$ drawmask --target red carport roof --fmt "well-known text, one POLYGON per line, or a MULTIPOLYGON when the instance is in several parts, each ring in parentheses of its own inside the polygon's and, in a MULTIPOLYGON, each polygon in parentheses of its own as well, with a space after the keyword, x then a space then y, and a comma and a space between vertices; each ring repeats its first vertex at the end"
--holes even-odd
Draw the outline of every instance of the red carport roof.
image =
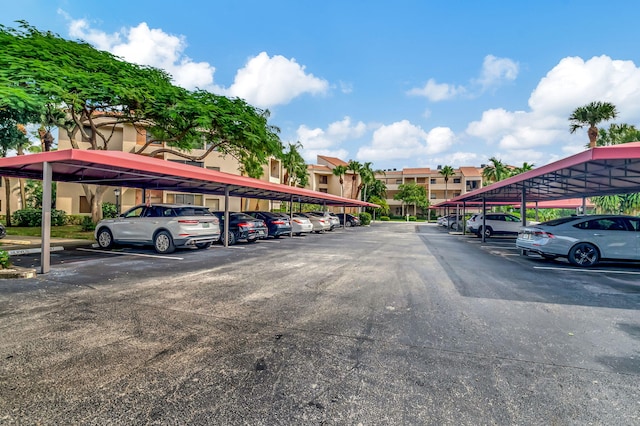
POLYGON ((260 180, 144 156, 114 151, 103 151, 70 149, 14 157, 0 158, 0 176, 37 179, 42 180, 43 163, 49 163, 52 169, 53 181, 86 184, 127 187, 194 193, 224 195, 227 187, 230 196, 288 201, 293 197, 294 202, 298 202, 336 206, 379 207, 373 204, 301 188, 266 182, 260 180))
POLYGON ((442 204, 486 200, 486 201, 520 203, 524 190, 526 202, 552 200, 640 192, 640 142, 634 142, 604 147, 597 147, 504 180, 454 198, 442 204))

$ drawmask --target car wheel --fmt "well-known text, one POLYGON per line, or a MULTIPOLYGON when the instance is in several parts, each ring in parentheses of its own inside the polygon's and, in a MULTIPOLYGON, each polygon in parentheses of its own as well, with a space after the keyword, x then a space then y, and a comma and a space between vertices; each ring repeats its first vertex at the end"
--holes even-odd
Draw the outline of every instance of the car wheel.
POLYGON ((101 228, 98 233, 97 236, 97 241, 100 248, 105 249, 110 249, 112 248, 114 244, 113 242, 113 238, 112 234, 110 230, 106 228, 101 228))
POLYGON ((571 264, 576 266, 587 267, 593 266, 597 264, 599 260, 599 253, 597 248, 593 245, 589 243, 579 243, 572 247, 569 253, 568 259, 571 264))
POLYGON ((156 234, 154 241, 154 247, 156 251, 161 254, 167 254, 171 253, 175 251, 175 246, 172 239, 171 235, 166 231, 161 231, 156 234))
POLYGON ((486 228, 483 233, 484 233, 485 238, 490 238, 493 233, 492 228, 490 227, 486 227, 486 228))
POLYGON ((352 225, 351 221, 346 221, 345 224, 346 227, 351 227, 352 225))
POLYGON ((293 234, 296 236, 300 236, 303 234, 300 232, 298 232, 293 234))
POLYGON ((210 247, 212 243, 210 242, 207 242, 203 243, 196 243, 196 247, 199 249, 206 249, 210 247))
POLYGON ((6 228, 2 225, 0 223, 0 239, 6 237, 6 228))
MULTIPOLYGON (((227 245, 230 246, 235 244, 237 240, 235 235, 233 232, 229 231, 227 234, 227 245)), ((220 239, 220 242, 223 246, 224 244, 224 237, 223 235, 220 239)))

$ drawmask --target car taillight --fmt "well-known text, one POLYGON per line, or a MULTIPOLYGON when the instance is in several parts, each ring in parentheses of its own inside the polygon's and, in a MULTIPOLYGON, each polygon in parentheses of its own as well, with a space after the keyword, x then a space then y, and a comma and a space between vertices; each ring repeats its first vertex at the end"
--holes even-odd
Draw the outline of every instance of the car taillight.
POLYGON ((252 223, 246 222, 242 222, 244 223, 238 223, 238 224, 239 227, 243 227, 250 228, 254 226, 254 224, 252 223))
POLYGON ((273 221, 272 224, 280 225, 284 225, 285 223, 284 221, 278 220, 277 221, 273 221))
POLYGON ((533 234, 534 236, 542 238, 548 238, 553 239, 551 238, 556 238, 553 234, 548 232, 542 231, 534 231, 533 234))
POLYGON ((185 224, 198 224, 199 222, 199 220, 179 219, 181 220, 178 220, 178 223, 185 224))
POLYGON ((302 221, 298 219, 293 219, 293 222, 300 224, 302 224, 302 221))

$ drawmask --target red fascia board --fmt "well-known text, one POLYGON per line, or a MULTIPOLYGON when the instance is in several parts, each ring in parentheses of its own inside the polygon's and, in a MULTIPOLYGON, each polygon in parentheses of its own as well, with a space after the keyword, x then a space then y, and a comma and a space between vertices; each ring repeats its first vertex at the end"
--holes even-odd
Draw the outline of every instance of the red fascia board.
POLYGON ((309 197, 331 202, 340 205, 347 205, 371 207, 378 207, 377 205, 310 190, 262 181, 257 179, 197 167, 135 154, 112 151, 104 151, 69 149, 39 153, 22 156, 9 157, 0 159, 0 167, 17 167, 30 170, 42 170, 42 163, 47 162, 53 164, 60 163, 97 164, 114 170, 143 172, 151 174, 171 175, 176 177, 205 182, 214 182, 226 185, 242 187, 275 192, 304 197, 309 197))

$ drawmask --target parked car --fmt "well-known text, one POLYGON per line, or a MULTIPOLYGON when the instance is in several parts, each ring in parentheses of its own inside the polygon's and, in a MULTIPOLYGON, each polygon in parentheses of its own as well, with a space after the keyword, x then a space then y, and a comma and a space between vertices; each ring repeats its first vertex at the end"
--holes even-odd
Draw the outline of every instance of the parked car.
POLYGON ((631 216, 619 215, 592 215, 590 216, 572 216, 555 219, 532 226, 523 227, 520 231, 516 243, 517 247, 526 251, 536 253, 547 259, 554 259, 558 257, 565 257, 572 265, 587 267, 596 265, 601 259, 630 260, 640 260, 640 218, 631 216))
MULTIPOLYGON (((511 214, 505 213, 487 213, 485 222, 486 226, 484 233, 485 237, 489 237, 493 235, 517 235, 522 225, 521 218, 511 214)), ((473 214, 470 219, 467 220, 467 229, 478 236, 481 236, 483 232, 483 213, 473 214)), ((529 221, 528 224, 538 223, 529 221)))
POLYGON ((337 215, 339 219, 341 227, 343 225, 346 227, 356 226, 360 226, 361 224, 360 220, 358 217, 351 214, 347 214, 345 215, 341 213, 337 214, 337 215), (346 222, 344 222, 344 216, 346 216, 346 222))
POLYGON ((290 220, 291 225, 292 227, 292 231, 294 235, 299 236, 305 233, 311 233, 313 230, 313 225, 309 219, 305 217, 296 217, 294 213, 294 218, 290 218, 288 214, 282 213, 277 213, 280 215, 290 220))
POLYGON ((312 231, 316 233, 322 233, 329 230, 331 226, 329 220, 322 217, 311 214, 305 213, 293 213, 293 218, 299 218, 303 217, 307 218, 311 222, 313 227, 312 231))
POLYGON ((4 238, 6 235, 6 229, 4 225, 0 224, 0 239, 4 238))
POLYGON ((452 230, 458 231, 462 231, 465 222, 473 216, 469 214, 463 215, 453 215, 448 215, 445 219, 442 226, 452 230))
POLYGON ((326 211, 311 211, 313 212, 308 212, 308 214, 314 215, 325 219, 325 221, 329 221, 330 226, 329 231, 331 231, 336 228, 340 226, 340 222, 338 217, 333 213, 326 211))
POLYGON ((283 235, 289 235, 292 230, 290 219, 275 213, 263 211, 248 211, 244 213, 264 221, 268 229, 268 236, 275 238, 279 238, 283 235))
POLYGON ((219 219, 215 216, 205 207, 176 204, 153 204, 135 206, 115 218, 101 220, 96 226, 94 234, 99 246, 104 249, 109 249, 118 244, 123 245, 152 245, 158 253, 171 253, 178 247, 193 247, 201 249, 207 248, 214 242, 219 240, 221 233, 219 219))
MULTIPOLYGON (((264 221, 244 213, 238 212, 229 212, 229 222, 227 238, 229 246, 234 244, 240 240, 245 240, 251 243, 255 242, 261 238, 265 238, 268 234, 268 230, 264 221)), ((220 228, 224 231, 224 211, 217 211, 212 213, 220 219, 220 228)), ((220 238, 220 242, 224 244, 224 237, 220 238)))

